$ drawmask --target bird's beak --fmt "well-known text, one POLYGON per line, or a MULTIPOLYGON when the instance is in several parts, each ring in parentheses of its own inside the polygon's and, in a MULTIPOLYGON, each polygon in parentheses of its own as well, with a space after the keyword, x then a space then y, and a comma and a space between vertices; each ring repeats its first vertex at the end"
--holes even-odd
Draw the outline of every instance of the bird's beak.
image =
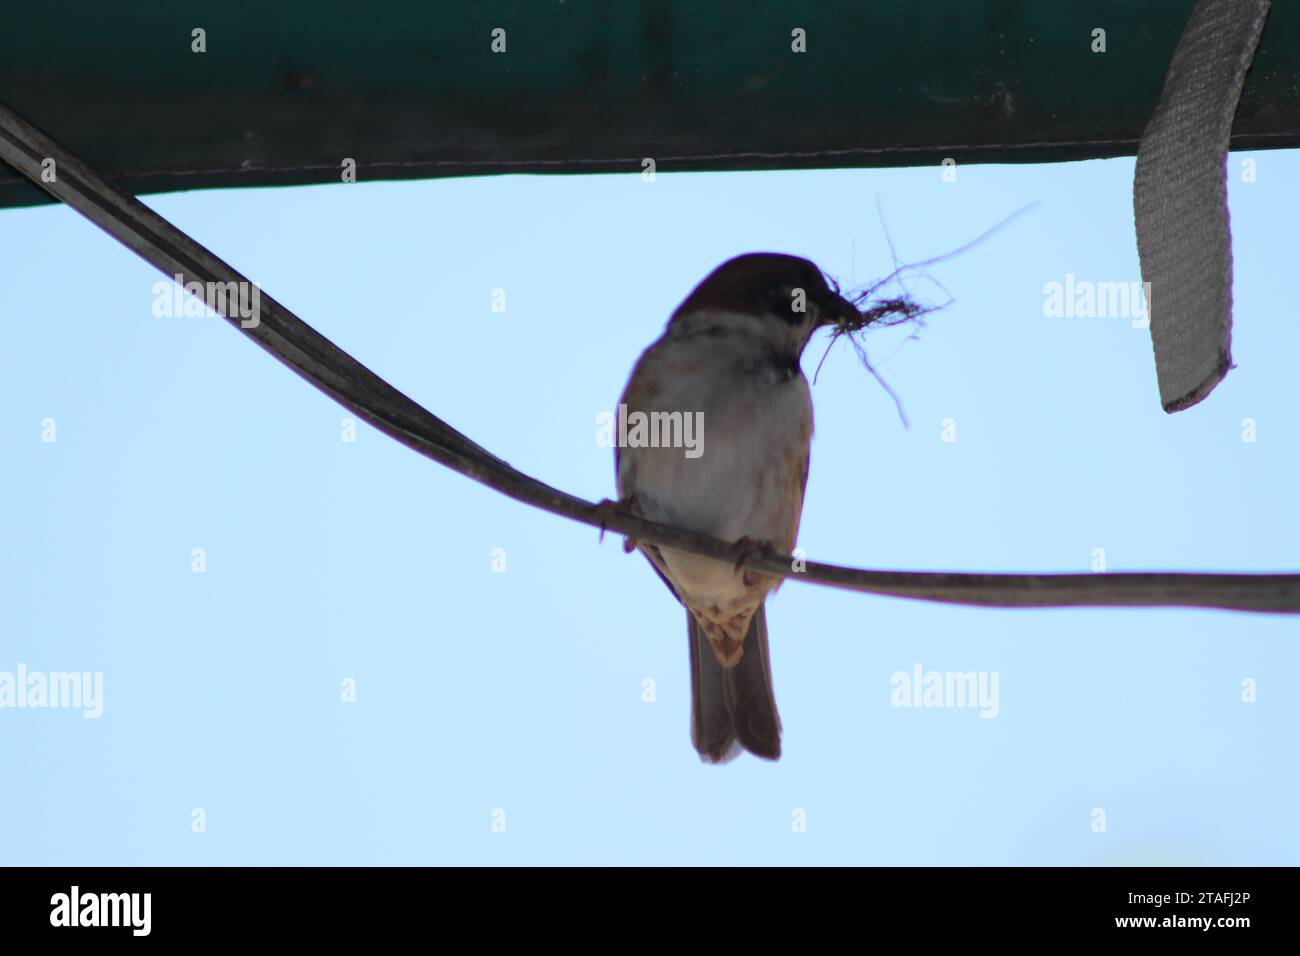
POLYGON ((857 327, 862 321, 862 314, 854 304, 842 296, 836 294, 833 298, 833 306, 828 315, 830 320, 827 324, 833 324, 840 327, 857 327))

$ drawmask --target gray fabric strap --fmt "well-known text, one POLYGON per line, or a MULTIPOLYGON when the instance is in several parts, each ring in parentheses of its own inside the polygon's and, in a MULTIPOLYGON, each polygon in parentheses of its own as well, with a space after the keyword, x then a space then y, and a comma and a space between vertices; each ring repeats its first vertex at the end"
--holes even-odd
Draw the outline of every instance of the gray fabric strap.
POLYGON ((1199 0, 1173 55, 1158 106, 1141 139, 1135 170, 1134 209, 1141 270, 1148 293, 1148 306, 1161 403, 1167 413, 1190 407, 1206 397, 1230 369, 1232 254, 1226 195, 1226 164, 1230 133, 1243 82, 1269 10, 1269 0, 1199 0))

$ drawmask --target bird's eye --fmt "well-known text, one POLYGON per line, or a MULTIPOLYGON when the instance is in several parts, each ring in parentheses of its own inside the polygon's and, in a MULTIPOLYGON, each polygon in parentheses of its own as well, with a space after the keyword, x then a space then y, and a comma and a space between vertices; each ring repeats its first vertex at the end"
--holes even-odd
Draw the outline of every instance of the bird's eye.
POLYGON ((811 296, 810 287, 800 281, 796 283, 779 283, 769 291, 768 302, 771 311, 793 324, 797 325, 805 320, 811 296))

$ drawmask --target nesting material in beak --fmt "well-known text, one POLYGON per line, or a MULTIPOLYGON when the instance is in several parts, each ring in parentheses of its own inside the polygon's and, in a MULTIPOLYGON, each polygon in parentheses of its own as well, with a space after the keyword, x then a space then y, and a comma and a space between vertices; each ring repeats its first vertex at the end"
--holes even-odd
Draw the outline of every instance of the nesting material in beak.
POLYGON ((884 285, 897 277, 896 273, 867 286, 859 292, 847 297, 841 294, 837 283, 831 280, 831 287, 839 305, 835 320, 831 324, 831 340, 814 375, 814 382, 830 350, 842 335, 848 338, 863 365, 877 380, 894 401, 905 427, 909 425, 902 404, 897 395, 872 365, 860 338, 862 334, 873 329, 913 324, 918 329, 924 325, 923 316, 946 307, 952 300, 935 305, 922 304, 906 294, 897 297, 875 298, 884 285))

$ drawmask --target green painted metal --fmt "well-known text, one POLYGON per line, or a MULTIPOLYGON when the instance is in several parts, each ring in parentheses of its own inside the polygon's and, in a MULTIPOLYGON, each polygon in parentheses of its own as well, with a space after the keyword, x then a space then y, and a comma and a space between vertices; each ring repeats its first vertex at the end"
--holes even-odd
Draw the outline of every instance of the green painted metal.
MULTIPOLYGON (((654 158, 658 171, 873 166, 984 162, 1039 162, 1134 154, 1192 0, 992 0, 938 3, 750 0, 462 0, 418 5, 294 0, 265 4, 69 1, 58 5, 10 4, 0 23, 0 99, 134 194, 204 187, 339 182, 344 158, 355 158, 359 180, 528 172, 640 172, 643 158, 654 158), (191 30, 206 29, 207 53, 191 52, 191 30), (791 30, 805 29, 807 53, 793 53, 791 30), (506 52, 492 52, 492 30, 505 29, 506 52), (1092 52, 1095 28, 1106 30, 1106 53, 1092 52)), ((1300 146, 1300 2, 1276 0, 1235 120, 1233 148, 1300 146)), ((0 171, 0 207, 48 201, 43 193, 7 168, 0 171)))

